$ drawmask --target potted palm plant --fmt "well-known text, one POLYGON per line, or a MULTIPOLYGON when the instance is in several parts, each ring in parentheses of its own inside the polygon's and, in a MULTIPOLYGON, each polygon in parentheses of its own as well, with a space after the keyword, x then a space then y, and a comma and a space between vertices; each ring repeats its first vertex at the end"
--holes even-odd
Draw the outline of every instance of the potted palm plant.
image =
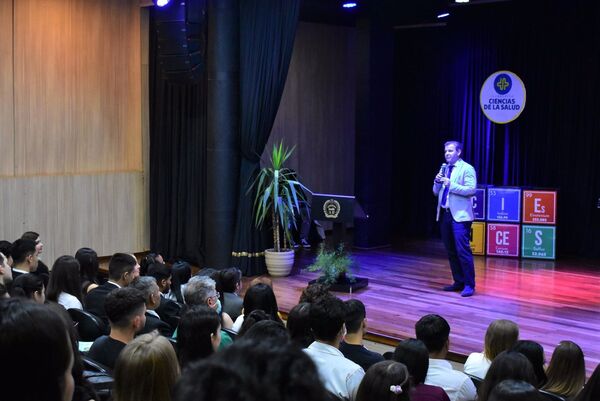
POLYGON ((292 229, 296 224, 296 214, 299 209, 300 202, 304 200, 303 186, 298 180, 294 171, 284 166, 295 148, 288 149, 282 142, 275 144, 270 155, 270 165, 261 168, 255 180, 250 188, 256 190, 254 202, 255 227, 262 228, 266 222, 270 221, 273 231, 273 248, 265 250, 265 261, 269 274, 273 276, 288 276, 294 264, 294 250, 287 246, 291 243, 292 229))

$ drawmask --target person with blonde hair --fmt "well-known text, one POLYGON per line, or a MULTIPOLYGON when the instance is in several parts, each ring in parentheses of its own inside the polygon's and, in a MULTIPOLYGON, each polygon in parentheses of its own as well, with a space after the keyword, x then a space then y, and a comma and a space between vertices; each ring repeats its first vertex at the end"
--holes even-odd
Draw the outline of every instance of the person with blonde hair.
POLYGON ((585 382, 585 368, 584 355, 580 347, 575 343, 571 341, 561 341, 554 351, 546 372, 548 380, 541 390, 561 396, 568 399, 577 395, 583 387, 585 382))
POLYGON ((113 401, 171 401, 173 388, 179 377, 180 373, 178 361, 174 350, 169 340, 155 332, 148 334, 140 335, 126 346, 120 354, 115 367, 113 397, 113 401))
POLYGON ((487 372, 492 362, 497 355, 512 348, 518 339, 519 335, 519 329, 517 324, 509 320, 501 319, 491 322, 486 331, 484 343, 484 351, 481 353, 471 353, 464 364, 464 372, 469 375, 484 379, 487 372))

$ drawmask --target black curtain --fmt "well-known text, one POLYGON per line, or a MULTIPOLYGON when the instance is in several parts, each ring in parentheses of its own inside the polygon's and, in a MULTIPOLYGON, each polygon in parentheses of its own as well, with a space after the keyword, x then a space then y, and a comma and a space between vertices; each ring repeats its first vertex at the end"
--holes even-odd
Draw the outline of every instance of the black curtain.
POLYGON ((401 154, 395 173, 391 177, 395 207, 393 220, 397 231, 405 237, 430 237, 436 234, 435 213, 436 200, 431 193, 431 183, 442 161, 443 141, 454 138, 465 142, 464 158, 476 167, 480 184, 509 185, 558 189, 557 251, 559 255, 572 254, 595 256, 600 255, 600 210, 595 207, 600 194, 600 167, 596 160, 600 147, 600 96, 600 27, 599 6, 592 2, 567 2, 534 0, 529 2, 509 2, 490 5, 455 8, 446 27, 399 30, 396 39, 396 148, 401 154), (493 72, 504 69, 511 70, 521 77, 527 89, 526 107, 518 119, 506 125, 496 125, 486 119, 479 107, 479 92, 485 79, 493 72))
POLYGON ((245 0, 240 2, 240 81, 241 101, 240 148, 242 155, 239 186, 238 209, 232 252, 233 264, 241 269, 244 275, 250 276, 265 273, 263 250, 267 247, 263 232, 255 228, 252 210, 254 193, 248 194, 248 189, 260 166, 260 157, 268 140, 284 88, 292 52, 299 14, 299 0, 245 0))
POLYGON ((197 84, 180 85, 170 83, 162 79, 158 62, 154 10, 152 10, 150 20, 149 82, 150 86, 150 153, 149 157, 150 171, 150 238, 152 250, 162 253, 167 259, 172 260, 180 258, 198 265, 202 265, 204 250, 203 210, 205 202, 206 180, 206 105, 206 76, 197 84))

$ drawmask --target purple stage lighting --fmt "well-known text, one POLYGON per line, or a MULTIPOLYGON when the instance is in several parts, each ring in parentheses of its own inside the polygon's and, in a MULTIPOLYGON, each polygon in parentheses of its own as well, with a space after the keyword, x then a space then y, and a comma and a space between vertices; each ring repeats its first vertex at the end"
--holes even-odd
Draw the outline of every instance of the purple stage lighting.
POLYGON ((171 0, 153 0, 153 2, 156 6, 161 7, 163 7, 167 5, 170 1, 171 0))
POLYGON ((448 17, 451 14, 447 13, 443 13, 441 14, 440 14, 436 17, 439 19, 448 17))
POLYGON ((355 2, 344 2, 342 5, 342 7, 348 9, 357 7, 357 3, 355 2))

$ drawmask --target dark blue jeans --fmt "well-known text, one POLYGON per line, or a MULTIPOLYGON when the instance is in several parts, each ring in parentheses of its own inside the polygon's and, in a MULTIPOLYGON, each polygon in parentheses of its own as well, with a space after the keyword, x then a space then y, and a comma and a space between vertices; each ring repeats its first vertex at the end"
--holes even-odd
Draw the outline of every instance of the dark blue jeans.
POLYGON ((471 222, 455 222, 449 210, 440 209, 440 229, 443 242, 447 251, 453 278, 455 283, 462 286, 469 286, 475 289, 475 278, 473 258, 470 246, 471 222))

